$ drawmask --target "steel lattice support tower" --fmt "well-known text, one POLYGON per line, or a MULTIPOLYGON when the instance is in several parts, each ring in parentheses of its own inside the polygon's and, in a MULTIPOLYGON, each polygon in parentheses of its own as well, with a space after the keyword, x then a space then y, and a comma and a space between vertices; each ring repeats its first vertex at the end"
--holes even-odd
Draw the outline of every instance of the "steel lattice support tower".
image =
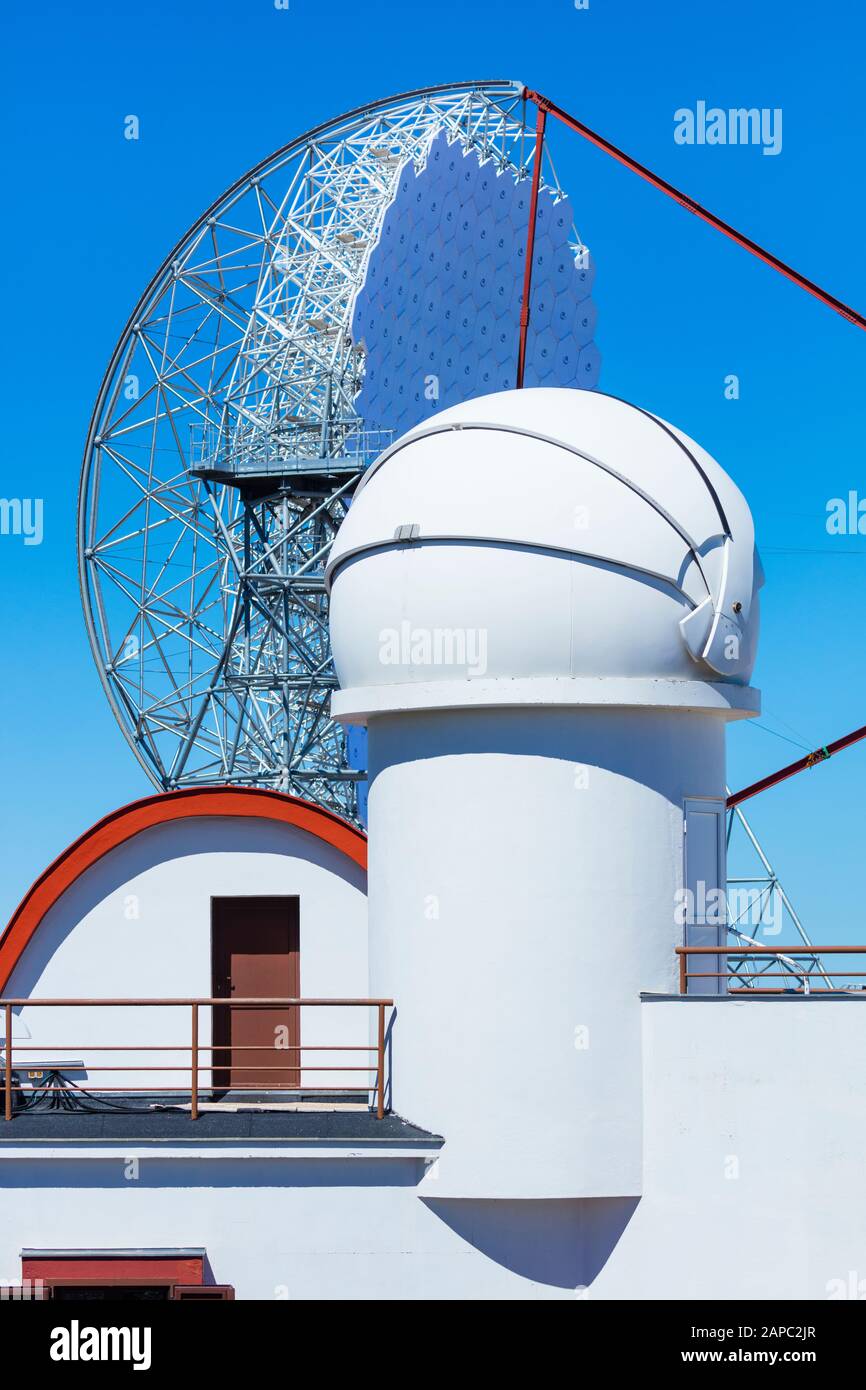
MULTIPOLYGON (((330 719, 329 701, 335 683, 328 642, 323 563, 364 467, 390 440, 387 421, 366 421, 355 408, 368 363, 350 333, 352 311, 403 168, 421 164, 434 138, 442 134, 517 181, 527 176, 534 155, 520 83, 478 82, 417 92, 375 103, 307 133, 244 175, 190 229, 157 272, 128 322, 105 374, 88 435, 79 501, 80 578, 89 636, 106 695, 134 753, 156 786, 167 789, 205 783, 249 783, 288 789, 356 819, 355 783, 362 774, 348 765, 344 735, 330 719)), ((559 194, 552 167, 546 164, 546 186, 559 194)))

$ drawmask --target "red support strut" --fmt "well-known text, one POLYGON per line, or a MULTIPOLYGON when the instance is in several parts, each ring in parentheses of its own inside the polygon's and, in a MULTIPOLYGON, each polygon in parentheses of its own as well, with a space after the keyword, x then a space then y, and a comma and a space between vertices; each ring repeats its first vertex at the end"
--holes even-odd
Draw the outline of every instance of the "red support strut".
POLYGON ((524 380, 527 337, 530 313, 530 299, 539 189, 542 169, 542 158, 547 106, 543 98, 534 98, 537 108, 535 150, 527 236, 526 255, 521 312, 516 385, 519 390, 524 386, 524 380))
POLYGON ((762 779, 731 795, 727 800, 727 809, 732 809, 744 801, 802 771, 809 769, 830 758, 835 754, 866 738, 866 725, 784 767, 762 779))

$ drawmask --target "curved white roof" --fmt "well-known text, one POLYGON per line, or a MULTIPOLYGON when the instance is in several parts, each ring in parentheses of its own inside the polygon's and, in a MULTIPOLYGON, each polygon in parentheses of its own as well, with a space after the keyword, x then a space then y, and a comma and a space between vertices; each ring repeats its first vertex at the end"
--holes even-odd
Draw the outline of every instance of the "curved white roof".
POLYGON ((437 678, 437 670, 387 669, 363 651, 378 630, 406 621, 417 626, 484 627, 495 675, 635 675, 747 682, 753 665, 758 623, 756 593, 762 581, 749 506, 728 475, 699 445, 673 426, 636 406, 602 393, 550 388, 497 393, 462 403, 403 436, 367 472, 332 550, 326 577, 332 589, 332 644, 342 684, 437 678))

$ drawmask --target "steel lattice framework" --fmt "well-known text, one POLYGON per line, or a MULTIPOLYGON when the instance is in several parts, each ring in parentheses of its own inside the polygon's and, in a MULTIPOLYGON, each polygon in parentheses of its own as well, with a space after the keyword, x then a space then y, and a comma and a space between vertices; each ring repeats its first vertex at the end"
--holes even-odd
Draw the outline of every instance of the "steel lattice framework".
MULTIPOLYGON (((493 80, 417 91, 366 106, 302 136, 245 174, 191 227, 150 282, 114 351, 96 402, 86 447, 79 502, 79 567, 88 633, 104 688, 129 744, 155 785, 165 789, 204 783, 250 783, 290 790, 356 819, 355 783, 362 774, 348 766, 343 732, 330 720, 329 701, 335 681, 330 658, 322 565, 362 469, 388 440, 355 413, 365 362, 349 333, 352 306, 405 160, 419 161, 441 131, 523 178, 535 154, 521 85, 493 80)), ((545 186, 559 188, 545 155, 545 186)))
POLYGON ((789 924, 806 948, 813 944, 784 886, 741 807, 733 806, 727 812, 726 842, 728 853, 727 901, 727 931, 729 940, 739 946, 762 946, 768 951, 766 963, 753 957, 729 957, 727 967, 732 974, 729 983, 741 988, 761 989, 766 984, 765 975, 769 974, 789 991, 809 993, 813 984, 823 988, 834 988, 834 982, 825 968, 819 955, 793 958, 783 953, 773 954, 774 938, 783 933, 783 924, 789 924), (750 850, 756 873, 731 875, 730 868, 732 838, 735 830, 741 831, 738 858, 743 865, 747 864, 750 850))

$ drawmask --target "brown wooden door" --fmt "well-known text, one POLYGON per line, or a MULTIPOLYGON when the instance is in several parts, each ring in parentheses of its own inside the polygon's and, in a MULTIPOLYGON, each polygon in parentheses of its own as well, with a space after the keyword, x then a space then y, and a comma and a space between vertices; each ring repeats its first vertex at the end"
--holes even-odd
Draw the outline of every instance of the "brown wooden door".
MULTIPOLYGON (((300 990, 299 965, 299 899, 290 897, 236 897, 212 899, 212 998, 298 998, 300 990)), ((269 1005, 229 1007, 213 1005, 214 1087, 219 1090, 259 1087, 296 1089, 300 1083, 300 1032, 299 1009, 269 1005)))

